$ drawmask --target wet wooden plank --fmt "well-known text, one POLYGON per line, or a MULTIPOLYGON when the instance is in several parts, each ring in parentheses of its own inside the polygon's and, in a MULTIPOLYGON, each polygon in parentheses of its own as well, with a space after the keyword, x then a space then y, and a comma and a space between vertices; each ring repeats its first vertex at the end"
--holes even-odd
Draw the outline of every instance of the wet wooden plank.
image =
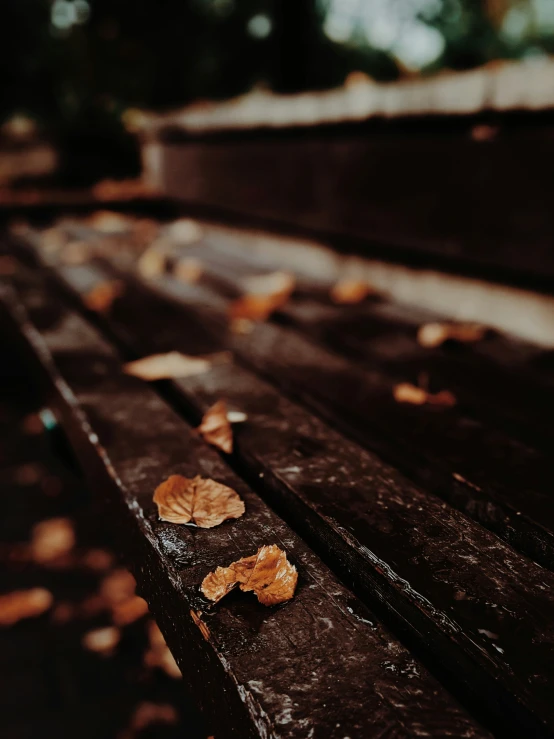
MULTIPOLYGON (((498 539, 430 494, 414 487, 394 469, 346 439, 239 365, 226 365, 207 374, 172 382, 181 400, 197 419, 218 398, 226 397, 233 408, 247 412, 249 422, 236 430, 236 459, 242 471, 262 486, 262 492, 303 535, 318 546, 329 562, 351 581, 364 598, 384 609, 397 626, 446 669, 460 691, 475 700, 486 694, 487 710, 496 716, 512 714, 515 700, 537 701, 547 670, 551 636, 545 626, 554 615, 554 602, 548 592, 554 576, 516 553, 498 539)), ((128 279, 124 294, 117 300, 105 325, 134 356, 175 349, 188 353, 203 353, 233 346, 242 358, 250 356, 243 338, 231 340, 217 320, 224 301, 212 298, 198 286, 173 286, 188 303, 171 302, 128 279)), ((78 295, 84 295, 93 284, 114 275, 105 267, 62 267, 59 273, 78 295)), ((284 332, 276 327, 282 343, 266 342, 268 326, 259 326, 247 340, 283 356, 282 362, 303 360, 310 376, 314 368, 303 349, 289 355, 284 332)), ((544 694, 539 712, 543 712, 549 702, 544 694)), ((162 280, 162 290, 168 290, 168 280, 162 280)))
POLYGON ((43 286, 20 276, 18 296, 3 287, 3 329, 12 331, 34 371, 33 376, 44 383, 97 494, 107 499, 119 539, 133 572, 180 665, 185 678, 217 737, 359 737, 383 735, 407 737, 423 733, 430 736, 488 736, 356 599, 312 552, 144 382, 121 373, 118 356, 94 329, 52 297, 43 286), (269 542, 280 544, 300 570, 300 581, 294 600, 271 610, 238 593, 212 608, 199 592, 199 582, 216 566, 233 560, 269 542), (200 472, 235 488, 246 502, 245 517, 212 530, 176 526, 158 520, 151 492, 169 474, 178 472, 190 477, 200 472), (209 631, 206 639, 190 617, 192 609, 198 613, 209 631))

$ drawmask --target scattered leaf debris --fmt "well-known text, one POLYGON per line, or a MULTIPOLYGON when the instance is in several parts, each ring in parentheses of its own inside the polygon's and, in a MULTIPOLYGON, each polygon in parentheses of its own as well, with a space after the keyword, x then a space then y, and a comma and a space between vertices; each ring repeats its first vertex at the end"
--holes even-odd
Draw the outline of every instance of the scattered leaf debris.
POLYGON ((289 600, 294 596, 298 575, 296 568, 288 562, 286 554, 276 545, 266 545, 261 547, 255 555, 240 559, 226 567, 219 567, 205 577, 201 585, 201 590, 205 597, 216 603, 237 585, 244 591, 253 591, 261 603, 267 606, 275 605, 289 600))
POLYGON ((268 274, 244 279, 245 294, 233 302, 230 307, 230 318, 233 326, 239 318, 253 321, 264 321, 276 310, 284 305, 288 300, 295 288, 295 276, 287 272, 278 271, 268 274))
POLYGON ((201 261, 194 257, 186 257, 178 261, 173 268, 173 275, 182 282, 191 284, 199 281, 203 273, 203 266, 201 261))
POLYGON ((125 364, 124 369, 125 373, 135 376, 147 381, 176 378, 182 378, 205 372, 211 369, 213 362, 208 358, 185 355, 175 351, 164 354, 153 355, 125 364))
POLYGON ((456 398, 449 390, 443 390, 436 393, 432 393, 422 388, 406 382, 395 386, 393 390, 394 399, 400 403, 406 403, 416 405, 431 405, 449 407, 456 405, 456 398))
POLYGON ((40 615, 46 611, 52 606, 53 600, 52 594, 44 588, 37 587, 27 590, 14 591, 0 596, 0 626, 11 626, 23 619, 35 617, 40 615))
POLYGON ((89 650, 106 656, 111 654, 119 642, 121 637, 121 632, 116 626, 110 626, 90 631, 85 634, 82 640, 83 646, 89 650))
POLYGON ((366 281, 353 278, 342 278, 337 281, 330 290, 330 297, 333 302, 337 304, 354 304, 362 302, 365 298, 378 292, 366 281))
POLYGON ((161 519, 169 522, 182 524, 193 523, 202 528, 213 528, 228 519, 235 519, 241 517, 245 511, 244 503, 236 492, 227 486, 210 479, 205 479, 200 476, 190 479, 184 477, 180 475, 172 475, 157 487, 153 499, 158 507, 158 513, 161 519))
POLYGON ((441 323, 437 322, 422 325, 419 329, 417 335, 418 343, 422 346, 428 348, 435 348, 440 346, 448 340, 453 340, 462 343, 471 343, 479 341, 484 337, 487 331, 486 327, 482 325, 474 323, 441 323))
POLYGON ((219 400, 206 411, 197 430, 206 442, 220 449, 226 453, 231 454, 233 450, 233 436, 230 422, 228 417, 227 404, 225 400, 219 400))
POLYGON ((109 280, 97 284, 84 296, 83 300, 88 309, 98 313, 104 314, 109 312, 115 300, 123 294, 124 290, 124 283, 120 280, 109 280))
POLYGON ((72 522, 66 518, 54 518, 37 523, 33 529, 30 550, 32 559, 36 562, 44 564, 50 563, 54 560, 61 558, 68 554, 75 547, 75 534, 72 522))

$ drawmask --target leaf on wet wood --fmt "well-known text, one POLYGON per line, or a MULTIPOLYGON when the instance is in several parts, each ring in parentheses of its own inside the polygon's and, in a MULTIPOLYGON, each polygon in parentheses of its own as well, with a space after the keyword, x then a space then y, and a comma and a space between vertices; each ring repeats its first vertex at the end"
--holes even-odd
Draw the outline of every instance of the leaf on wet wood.
POLYGON ((201 590, 205 597, 214 602, 218 602, 237 585, 244 591, 253 591, 261 603, 267 606, 275 605, 289 600, 293 597, 297 583, 298 575, 296 568, 288 562, 286 554, 277 545, 267 545, 261 547, 255 555, 240 559, 226 567, 219 567, 205 577, 201 585, 201 590))
POLYGON ((11 626, 23 619, 39 616, 50 608, 53 602, 53 596, 49 591, 43 588, 33 588, 31 589, 11 592, 0 596, 0 626, 11 626))
POLYGON ((97 283, 84 297, 83 301, 88 309, 98 313, 104 314, 109 312, 115 300, 123 294, 124 290, 124 283, 120 280, 112 280, 108 281, 97 283))
POLYGON ((178 261, 173 268, 173 275, 180 281, 190 284, 198 282, 202 275, 203 271, 203 267, 202 263, 199 259, 192 257, 187 257, 178 261))
POLYGON ((227 405, 225 400, 219 400, 205 413, 197 430, 206 442, 220 449, 226 453, 231 454, 233 450, 233 436, 230 422, 228 418, 228 414, 227 405))
POLYGON ((456 405, 456 398, 449 390, 443 390, 436 393, 431 393, 422 388, 409 383, 400 383, 394 387, 393 391, 394 399, 400 403, 406 403, 416 405, 431 405, 449 407, 456 405))
POLYGON ((417 335, 418 343, 422 346, 428 348, 435 348, 440 346, 448 340, 453 340, 462 343, 472 343, 482 340, 487 331, 486 327, 479 324, 471 323, 435 323, 423 324, 419 329, 417 335))
POLYGON ((209 371, 216 358, 197 357, 185 355, 175 351, 164 354, 153 355, 125 364, 123 369, 125 373, 135 376, 147 381, 176 378, 184 378, 209 371))
POLYGON ((266 320, 276 310, 281 307, 287 302, 295 288, 295 276, 290 273, 279 271, 264 275, 244 279, 245 294, 232 303, 230 309, 230 318, 233 326, 237 320, 244 319, 252 321, 259 321, 266 320))
POLYGON ((168 479, 159 485, 155 491, 153 500, 157 504, 159 517, 165 521, 181 524, 193 523, 202 528, 212 528, 229 519, 235 519, 241 517, 245 511, 244 503, 234 490, 211 479, 205 479, 199 476, 189 479, 179 475, 171 475, 168 479))
POLYGON ((344 278, 337 281, 330 291, 330 296, 332 301, 337 304, 355 304, 361 302, 368 296, 377 294, 377 291, 368 282, 357 279, 344 278))

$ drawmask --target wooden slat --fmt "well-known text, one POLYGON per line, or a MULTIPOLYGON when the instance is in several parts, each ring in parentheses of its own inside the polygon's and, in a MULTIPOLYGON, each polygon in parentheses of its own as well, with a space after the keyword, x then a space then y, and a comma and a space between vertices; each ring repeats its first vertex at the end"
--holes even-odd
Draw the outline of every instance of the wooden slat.
MULTIPOLYGON (((237 366, 226 367, 209 374, 174 382, 187 407, 199 414, 220 397, 226 397, 233 406, 248 413, 249 423, 236 433, 238 461, 254 480, 260 475, 265 493, 295 527, 316 542, 331 563, 352 580, 364 597, 388 610, 395 623, 444 666, 463 693, 487 695, 488 709, 498 716, 514 711, 513 697, 526 695, 533 704, 541 692, 535 676, 547 670, 542 629, 554 604, 547 592, 553 575, 519 556, 499 540, 434 497, 415 488, 396 471, 335 432, 250 373, 237 366), (525 634, 531 641, 515 645, 514 634, 525 634), (520 660, 523 654, 530 660, 525 666, 520 660)), ((124 294, 114 305, 107 326, 125 347, 138 355, 175 349, 188 353, 201 353, 225 348, 230 337, 217 333, 218 316, 224 303, 196 286, 172 286, 188 303, 181 306, 155 295, 129 279, 124 294)), ((291 360, 300 373, 300 361, 312 380, 315 366, 301 343, 296 345, 296 353, 289 353, 287 331, 263 325, 250 336, 230 342, 242 357, 249 358, 252 346, 264 347, 264 361, 270 364, 269 351, 279 354, 284 367, 291 360)), ((85 294, 94 283, 113 275, 107 268, 65 267, 58 272, 77 294, 85 294)), ((162 289, 167 292, 169 283, 163 279, 162 289)), ((263 372, 263 361, 256 359, 259 369, 263 372)))
POLYGON ((113 526, 141 589, 160 625, 216 737, 316 737, 413 736, 423 732, 430 736, 487 736, 448 695, 306 547, 298 538, 144 382, 121 373, 118 356, 96 331, 37 284, 20 275, 18 297, 2 287, 3 325, 24 341, 23 350, 47 388, 96 493, 102 493, 109 502, 113 526), (282 607, 268 609, 240 593, 212 608, 199 592, 199 585, 207 571, 252 552, 265 543, 279 543, 298 567, 300 576, 296 597, 282 607), (235 488, 245 501, 247 512, 241 519, 210 530, 178 526, 158 521, 151 493, 164 477, 177 472, 190 477, 200 472, 235 488), (203 636, 191 616, 192 609, 200 615, 209 632, 203 636))

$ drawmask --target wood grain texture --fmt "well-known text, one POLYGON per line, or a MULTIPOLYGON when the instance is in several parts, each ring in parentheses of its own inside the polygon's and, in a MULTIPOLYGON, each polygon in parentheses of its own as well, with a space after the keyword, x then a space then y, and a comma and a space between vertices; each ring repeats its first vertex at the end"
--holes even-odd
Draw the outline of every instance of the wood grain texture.
MULTIPOLYGON (((315 541, 329 560, 352 580, 363 596, 387 609, 390 617, 448 670, 462 693, 487 695, 487 709, 498 716, 510 714, 515 723, 524 720, 512 700, 521 700, 544 717, 548 707, 545 653, 551 650, 549 622, 554 615, 550 592, 553 575, 523 558, 492 535, 429 494, 414 487, 394 469, 330 429, 255 376, 235 365, 173 383, 188 406, 199 415, 220 396, 248 414, 250 422, 236 432, 237 457, 252 478, 261 477, 264 493, 301 533, 315 541)), ((240 357, 304 400, 304 388, 327 376, 327 361, 316 346, 307 351, 305 340, 278 327, 261 325, 248 337, 230 337, 221 327, 221 313, 226 303, 196 286, 180 286, 161 279, 157 296, 130 278, 106 325, 126 349, 137 355, 174 349, 189 353, 201 353, 231 346, 240 357), (183 300, 182 305, 162 297, 171 287, 183 300)), ((91 283, 111 275, 108 267, 61 268, 60 273, 76 294, 85 294, 91 283)), ((345 407, 347 396, 337 386, 343 376, 335 374, 333 387, 345 407)), ((319 402, 308 404, 319 409, 319 402)))
POLYGON ((321 737, 412 736, 416 735, 469 737, 486 735, 406 651, 376 621, 375 617, 347 591, 294 533, 191 430, 154 392, 138 379, 122 374, 117 354, 83 319, 63 306, 38 284, 19 275, 18 296, 2 288, 2 326, 14 338, 48 392, 97 494, 105 496, 111 508, 114 526, 135 576, 209 722, 217 737, 321 737), (299 569, 300 579, 296 597, 282 608, 268 609, 251 599, 233 595, 212 609, 197 589, 205 574, 217 565, 251 553, 270 540, 283 546, 299 569), (234 487, 245 501, 247 512, 243 518, 210 531, 159 522, 151 494, 158 482, 172 472, 192 476, 199 472, 234 487), (191 609, 200 615, 210 636, 190 616, 191 609))

